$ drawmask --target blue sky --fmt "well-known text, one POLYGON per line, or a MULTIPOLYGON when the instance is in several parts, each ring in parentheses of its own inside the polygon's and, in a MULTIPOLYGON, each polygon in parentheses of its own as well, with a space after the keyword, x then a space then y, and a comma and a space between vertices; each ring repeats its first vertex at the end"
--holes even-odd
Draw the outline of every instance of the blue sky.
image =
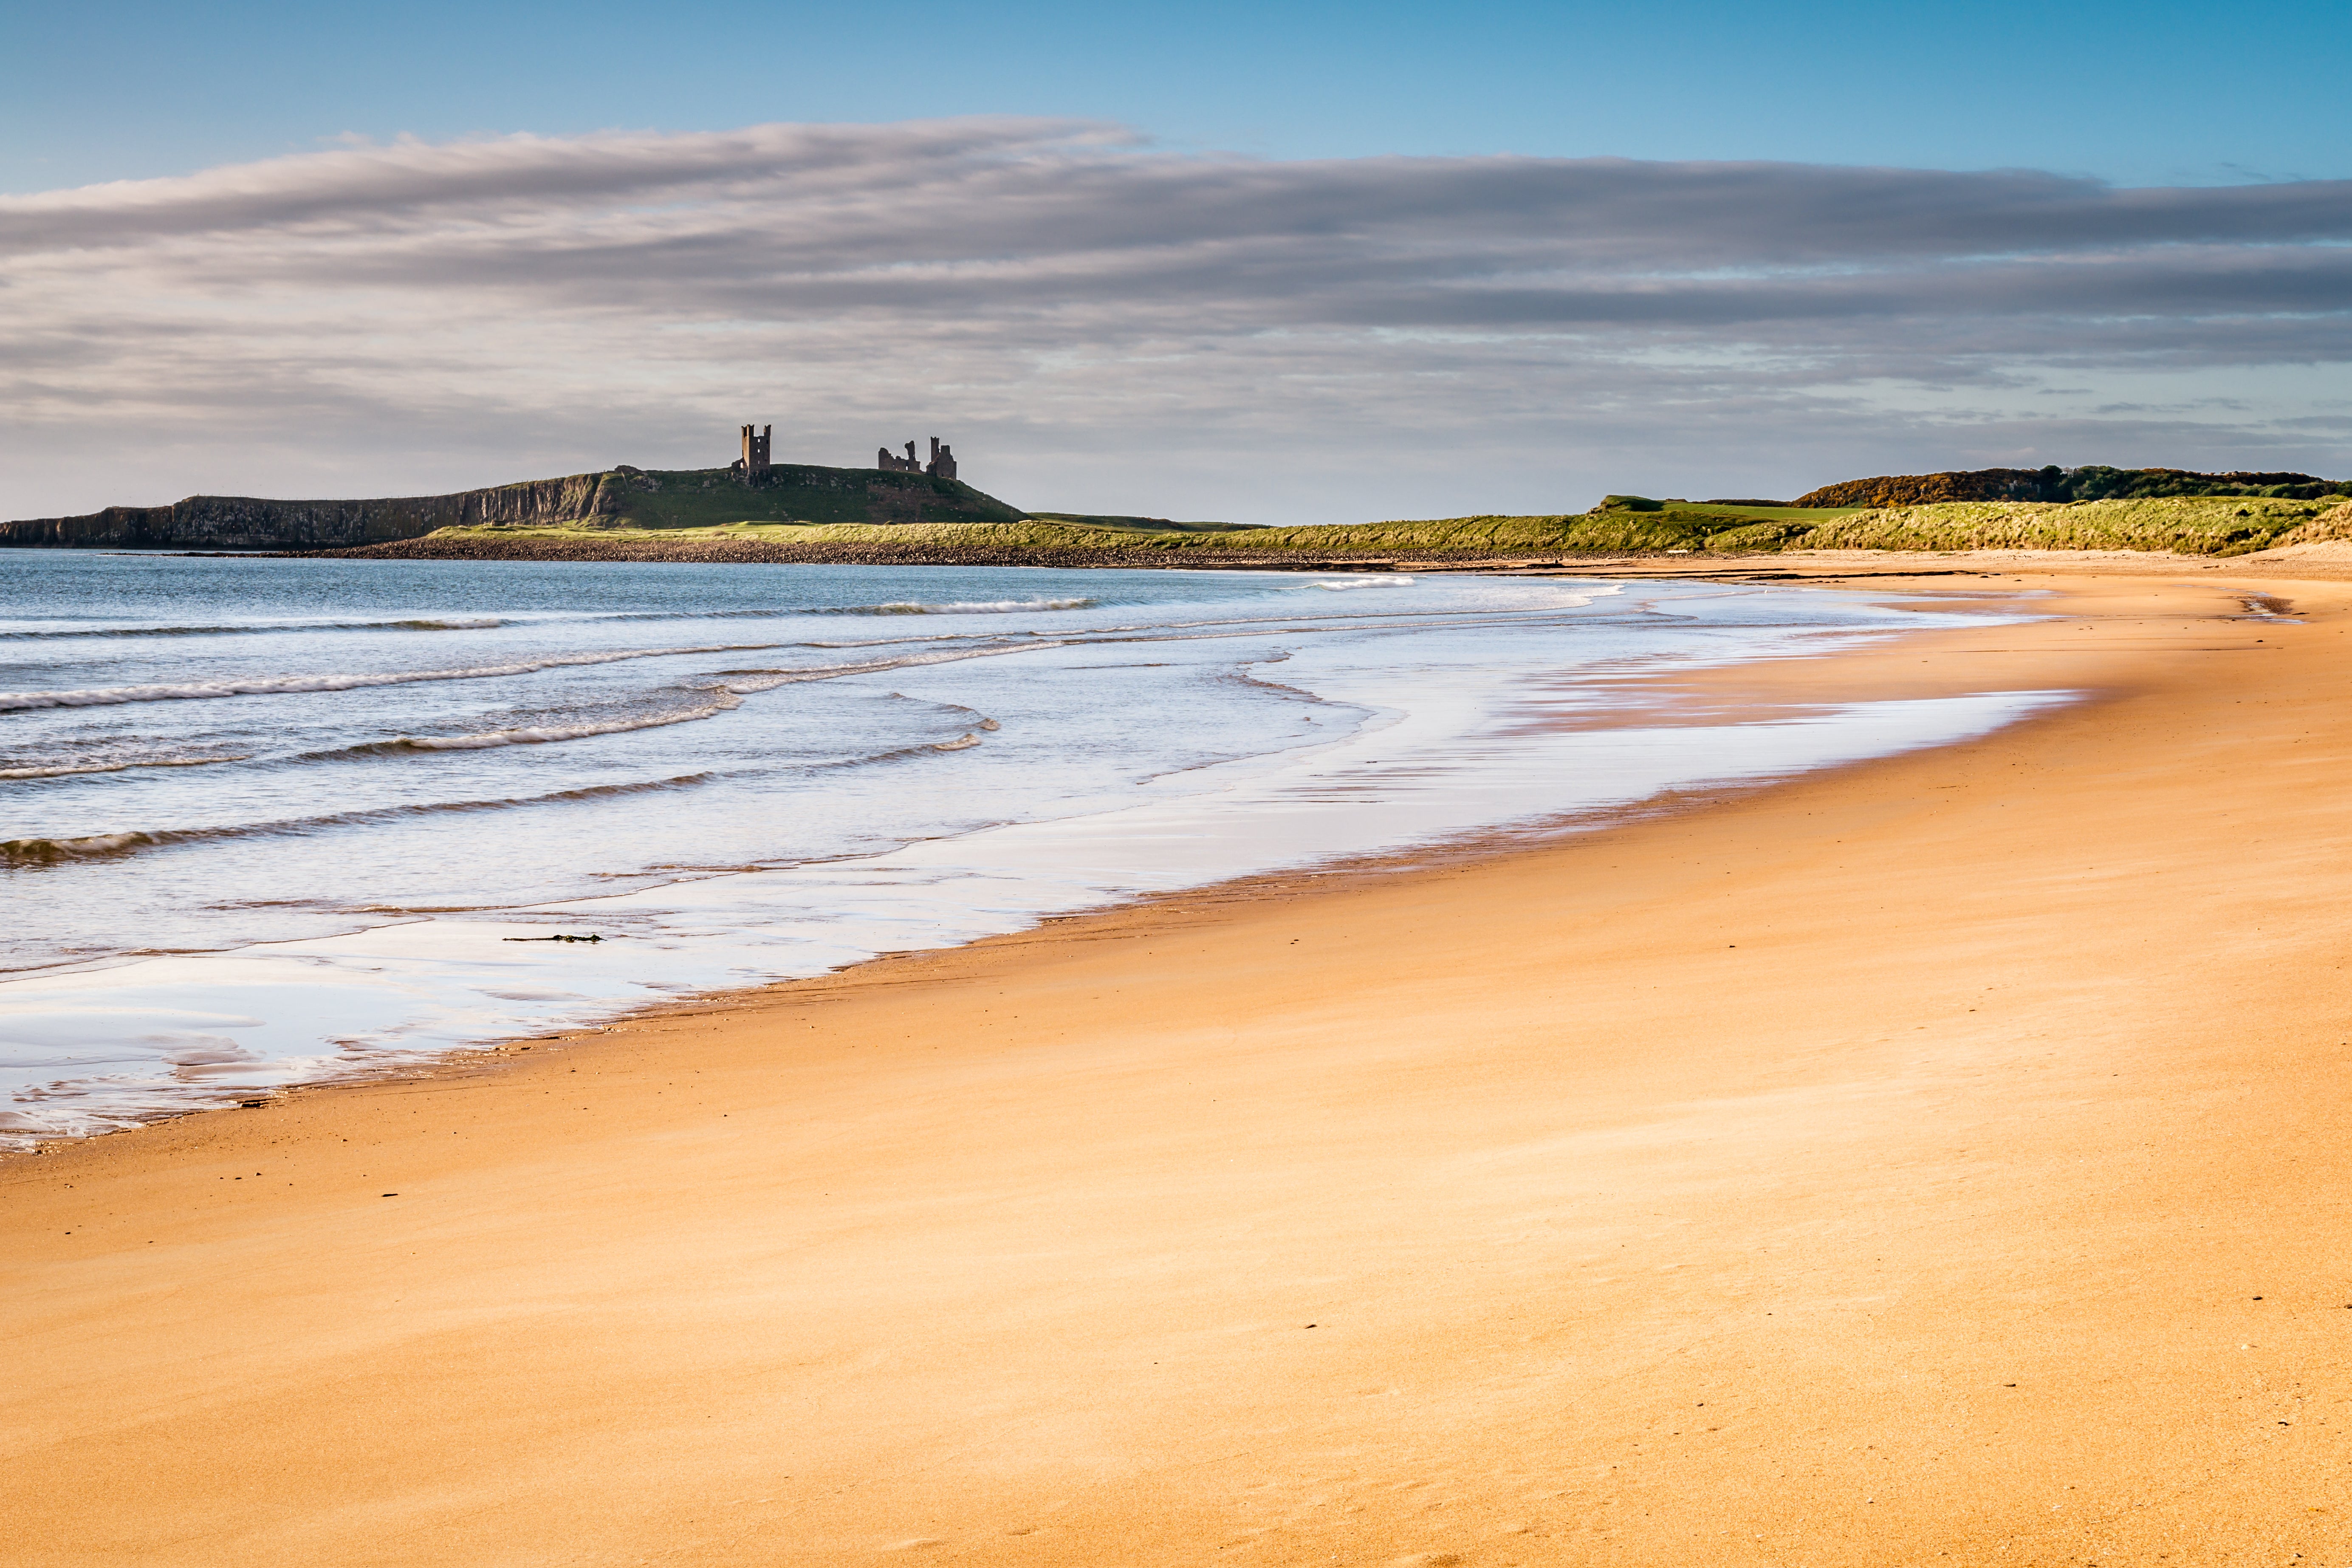
POLYGON ((2340 96, 2352 78, 2352 7, 2337 4, 1901 4, 1394 5, 1101 4, 820 5, 764 4, 386 5, 34 5, 0 6, 0 49, 13 61, 0 113, 0 188, 16 191, 169 174, 310 149, 340 133, 436 139, 523 130, 552 135, 610 129, 712 130, 771 121, 890 121, 986 112, 1115 120, 1177 147, 1232 150, 1280 158, 1499 153, 1661 159, 1758 158, 1953 169, 2034 166, 2137 184, 2196 184, 2352 174, 2340 96))
POLYGON ((737 423, 775 422, 781 457, 843 465, 933 434, 954 441, 968 479, 1025 507, 1272 521, 1580 510, 1606 491, 1778 497, 1864 473, 2087 462, 2352 473, 2352 146, 2341 129, 2352 7, 2307 5, 1019 6, 705 5, 52 6, 0 5, 0 517, 50 514, 193 494, 418 494, 605 466, 724 463, 737 423))

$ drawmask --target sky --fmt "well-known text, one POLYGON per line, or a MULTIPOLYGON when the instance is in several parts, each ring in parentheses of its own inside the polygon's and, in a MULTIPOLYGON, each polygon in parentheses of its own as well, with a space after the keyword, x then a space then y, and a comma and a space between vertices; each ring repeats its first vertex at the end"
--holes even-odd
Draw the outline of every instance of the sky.
POLYGON ((2047 462, 2352 471, 2352 152, 2337 103, 2352 68, 2352 8, 2310 5, 276 5, 43 7, 0 0, 0 52, 15 68, 0 109, 0 516, 49 515, 198 494, 411 495, 604 467, 724 464, 741 422, 774 423, 780 459, 869 464, 876 446, 945 437, 972 483, 1026 508, 1286 522, 1582 509, 1606 491, 1773 498, 1862 474, 2047 462))

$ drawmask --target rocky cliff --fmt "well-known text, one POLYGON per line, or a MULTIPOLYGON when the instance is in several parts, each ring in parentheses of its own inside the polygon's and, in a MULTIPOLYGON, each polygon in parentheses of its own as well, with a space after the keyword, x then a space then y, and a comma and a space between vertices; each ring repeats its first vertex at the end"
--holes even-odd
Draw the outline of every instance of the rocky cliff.
POLYGON ((730 470, 645 471, 631 467, 437 496, 336 500, 289 500, 201 495, 159 508, 114 507, 81 516, 0 522, 0 546, 65 548, 167 548, 215 550, 310 550, 345 548, 418 538, 446 527, 572 523, 635 528, 699 527, 725 521, 900 522, 1019 521, 1024 513, 964 484, 922 475, 783 464, 749 487, 730 470))

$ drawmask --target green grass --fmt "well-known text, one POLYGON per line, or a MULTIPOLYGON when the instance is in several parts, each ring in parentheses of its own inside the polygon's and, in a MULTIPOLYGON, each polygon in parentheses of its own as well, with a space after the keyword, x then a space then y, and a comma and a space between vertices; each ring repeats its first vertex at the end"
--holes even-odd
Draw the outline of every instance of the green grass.
POLYGON ((1830 521, 1868 510, 1861 507, 1827 508, 1767 507, 1749 506, 1731 507, 1709 503, 1675 502, 1674 510, 1706 516, 1742 519, 1760 519, 1774 521, 1814 522, 1830 521))
POLYGON ((1675 506, 1654 511, 1625 510, 1528 516, 1488 515, 1427 521, 1391 521, 1364 524, 1253 529, 1247 535, 1154 539, 1154 547, 1281 552, 1294 553, 1361 553, 1431 557, 1609 552, 1706 548, 1712 537, 1758 514, 1675 506))
POLYGON ((578 524, 444 530, 443 536, 491 533, 502 538, 593 536, 617 540, 743 539, 812 545, 924 546, 967 552, 1148 552, 1177 559, 1194 553, 1425 559, 1475 558, 1702 549, 1729 530, 1760 528, 1771 531, 1800 525, 1754 520, 1756 513, 1675 507, 1656 511, 1474 517, 1289 528, 1192 525, 1187 529, 1142 527, 1154 520, 1033 518, 1019 521, 888 524, 768 521, 733 517, 698 525, 669 521, 651 529, 634 518, 597 519, 578 524))
POLYGON ((951 545, 976 549, 1132 550, 1144 536, 1127 530, 1038 521, 991 522, 944 521, 896 524, 734 520, 712 524, 647 527, 625 518, 576 523, 455 528, 437 531, 434 538, 577 539, 677 542, 739 540, 816 544, 951 545))
POLYGON ((961 483, 924 475, 778 464, 766 484, 747 487, 724 468, 606 475, 604 493, 618 498, 619 511, 582 520, 584 526, 623 531, 700 529, 741 522, 866 522, 880 510, 901 509, 904 516, 929 521, 1014 521, 1024 514, 1009 505, 961 483))
POLYGON ((1950 551, 1979 549, 2106 550, 2164 552, 2194 555, 2235 555, 2283 544, 2345 536, 2352 520, 2316 521, 2339 503, 2328 498, 2312 500, 2254 497, 2167 497, 2069 503, 1958 502, 1872 510, 1817 526, 1782 548, 1950 551))
POLYGON ((1610 494, 1586 515, 1635 513, 1658 514, 1670 512, 1697 519, 1765 520, 1778 521, 1818 521, 1852 514, 1867 509, 1861 507, 1815 508, 1698 502, 1679 500, 1661 500, 1628 494, 1610 494))
POLYGON ((1179 521, 1147 517, 1115 515, 1070 514, 1034 510, 1028 514, 1030 520, 1086 527, 1114 529, 1129 532, 1226 533, 1251 531, 1259 525, 1214 521, 1179 521))
POLYGON ((2225 556, 2288 543, 2352 538, 2352 507, 2334 501, 2250 497, 2175 497, 2071 503, 1959 502, 1884 509, 1730 508, 1685 502, 1576 514, 1497 515, 1292 528, 1162 523, 1157 519, 1041 517, 1005 521, 950 521, 897 523, 742 517, 748 499, 768 494, 737 486, 717 494, 698 485, 684 491, 666 486, 654 526, 635 515, 561 525, 445 530, 442 535, 665 541, 735 540, 826 546, 933 549, 949 555, 1146 553, 1177 564, 1188 556, 1369 557, 1404 560, 1484 559, 1667 551, 1737 553, 1821 549, 1950 552, 1979 549, 2124 550, 2225 556))
POLYGON ((903 524, 777 522, 733 518, 702 526, 646 528, 633 519, 599 519, 582 524, 444 530, 439 537, 485 533, 505 538, 589 536, 617 540, 741 539, 817 545, 933 546, 958 551, 1148 552, 1177 559, 1193 553, 1433 559, 1703 548, 1709 537, 1742 521, 1738 517, 1672 509, 1659 512, 1477 517, 1288 528, 1264 527, 1148 531, 1123 520, 1082 521, 1040 517, 1012 522, 950 522, 903 524))

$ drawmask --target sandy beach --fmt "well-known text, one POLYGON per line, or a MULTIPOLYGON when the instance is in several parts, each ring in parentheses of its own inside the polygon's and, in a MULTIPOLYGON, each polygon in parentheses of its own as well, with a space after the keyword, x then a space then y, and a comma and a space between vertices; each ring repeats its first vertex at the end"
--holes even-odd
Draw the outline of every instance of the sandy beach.
POLYGON ((2029 563, 1865 585, 1876 594, 2046 591, 2049 621, 1920 634, 1862 653, 1633 682, 1651 716, 1974 690, 2078 689, 2092 696, 1984 739, 1653 811, 1619 826, 1429 864, 1219 889, 538 1041, 426 1077, 312 1091, 0 1162, 3 1538, 11 1563, 181 1565, 968 1563, 2338 1563, 2352 1560, 2352 1163, 2346 914, 2352 906, 2352 583, 2183 566, 2062 574, 2029 563))

